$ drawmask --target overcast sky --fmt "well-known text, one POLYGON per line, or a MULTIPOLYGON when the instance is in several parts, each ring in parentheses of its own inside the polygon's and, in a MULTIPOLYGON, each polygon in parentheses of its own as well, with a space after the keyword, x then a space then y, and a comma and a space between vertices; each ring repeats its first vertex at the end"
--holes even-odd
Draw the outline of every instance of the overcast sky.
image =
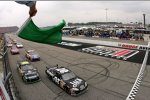
MULTIPOLYGON (((40 27, 47 26, 49 26, 57 24, 63 19, 68 23, 69 22, 88 22, 92 21, 99 22, 105 22, 106 20, 106 8, 108 9, 107 12, 107 21, 120 22, 126 23, 133 22, 143 22, 143 13, 147 14, 146 15, 146 24, 150 24, 150 1, 37 1, 37 7, 38 11, 37 15, 33 17, 33 20, 36 25, 40 27)), ((20 27, 28 17, 28 13, 29 7, 17 3, 13 1, 0 1, 0 27, 5 26, 14 26, 16 25, 20 27)))

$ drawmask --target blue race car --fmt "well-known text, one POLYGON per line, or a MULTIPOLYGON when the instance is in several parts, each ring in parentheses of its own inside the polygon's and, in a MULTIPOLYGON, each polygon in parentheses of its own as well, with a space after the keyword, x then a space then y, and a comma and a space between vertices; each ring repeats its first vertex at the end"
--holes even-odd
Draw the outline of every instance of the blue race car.
POLYGON ((25 56, 31 61, 39 61, 40 59, 40 55, 36 52, 33 50, 29 50, 27 51, 25 56))

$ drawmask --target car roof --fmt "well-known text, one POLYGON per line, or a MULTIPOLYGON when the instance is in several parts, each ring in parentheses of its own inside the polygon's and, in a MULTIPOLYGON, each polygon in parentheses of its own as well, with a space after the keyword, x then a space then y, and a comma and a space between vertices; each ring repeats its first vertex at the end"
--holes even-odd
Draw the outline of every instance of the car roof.
POLYGON ((34 50, 29 50, 26 52, 31 53, 29 52, 34 52, 34 50))
POLYGON ((72 71, 67 68, 63 67, 59 67, 55 69, 58 73, 62 74, 67 73, 72 71))
POLYGON ((31 64, 27 61, 20 61, 19 64, 22 65, 26 65, 31 64))

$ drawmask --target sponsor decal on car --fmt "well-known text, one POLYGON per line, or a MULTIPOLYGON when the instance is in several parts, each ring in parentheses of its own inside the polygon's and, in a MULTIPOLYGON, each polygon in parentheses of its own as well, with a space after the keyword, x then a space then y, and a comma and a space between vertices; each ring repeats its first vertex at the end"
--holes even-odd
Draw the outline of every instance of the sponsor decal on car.
MULTIPOLYGON (((81 85, 82 80, 78 78, 76 79, 72 82, 69 82, 74 86, 72 87, 77 87, 80 83, 81 85)), ((81 88, 82 88, 82 87, 81 86, 81 88)))
POLYGON ((61 68, 59 69, 55 69, 61 73, 65 73, 69 71, 69 70, 65 68, 61 68))

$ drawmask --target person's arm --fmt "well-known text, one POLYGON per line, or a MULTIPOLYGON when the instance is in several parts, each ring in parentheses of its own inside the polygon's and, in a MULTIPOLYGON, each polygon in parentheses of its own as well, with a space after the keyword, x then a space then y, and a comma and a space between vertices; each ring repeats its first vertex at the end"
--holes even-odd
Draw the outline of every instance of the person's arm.
POLYGON ((37 12, 36 5, 36 1, 14 1, 20 4, 24 4, 28 6, 29 7, 30 7, 29 13, 30 17, 31 17, 35 16, 37 12))

